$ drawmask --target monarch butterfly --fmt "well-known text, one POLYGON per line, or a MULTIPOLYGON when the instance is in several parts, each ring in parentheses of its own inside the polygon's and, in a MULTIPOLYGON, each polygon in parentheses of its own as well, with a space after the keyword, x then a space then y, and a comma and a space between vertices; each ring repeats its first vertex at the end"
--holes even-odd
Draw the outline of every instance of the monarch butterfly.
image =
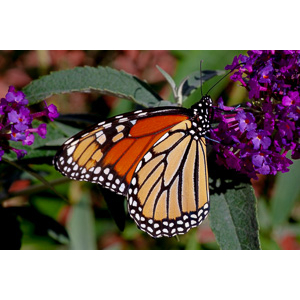
POLYGON ((211 129, 212 107, 212 99, 206 95, 189 109, 181 107, 163 107, 140 110, 116 116, 94 125, 70 138, 59 149, 54 159, 55 168, 66 176, 72 179, 96 183, 117 193, 127 197, 128 211, 139 228, 155 238, 164 236, 169 237, 187 232, 193 227, 199 226, 209 213, 209 193, 205 135, 211 129))

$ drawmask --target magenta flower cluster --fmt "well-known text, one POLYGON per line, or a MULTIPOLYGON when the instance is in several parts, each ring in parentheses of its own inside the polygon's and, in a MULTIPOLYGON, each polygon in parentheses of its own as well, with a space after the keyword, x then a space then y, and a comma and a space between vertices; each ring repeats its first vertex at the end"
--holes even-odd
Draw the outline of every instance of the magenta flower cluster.
POLYGON ((37 133, 40 137, 45 138, 47 133, 46 123, 40 124, 37 128, 33 128, 32 121, 37 118, 44 116, 48 117, 51 121, 59 115, 56 106, 52 104, 48 106, 45 101, 45 108, 42 112, 32 113, 30 111, 26 106, 28 103, 24 93, 20 91, 15 91, 15 87, 10 86, 5 98, 0 99, 0 161, 5 152, 12 151, 16 153, 18 158, 22 158, 27 152, 23 149, 15 149, 9 145, 9 141, 22 142, 22 145, 33 145, 35 137, 32 133, 37 133))
POLYGON ((293 162, 286 156, 290 151, 292 159, 300 159, 299 139, 300 135, 300 97, 299 93, 300 85, 300 51, 248 51, 247 55, 240 55, 234 58, 232 65, 225 67, 233 72, 231 79, 238 82, 249 91, 249 97, 252 101, 247 103, 244 107, 233 108, 224 106, 222 98, 218 102, 218 108, 215 113, 215 118, 220 125, 211 132, 212 138, 221 142, 213 144, 217 154, 217 162, 229 168, 233 168, 242 173, 246 174, 252 178, 257 179, 257 174, 275 174, 280 171, 287 172, 289 167, 293 162))

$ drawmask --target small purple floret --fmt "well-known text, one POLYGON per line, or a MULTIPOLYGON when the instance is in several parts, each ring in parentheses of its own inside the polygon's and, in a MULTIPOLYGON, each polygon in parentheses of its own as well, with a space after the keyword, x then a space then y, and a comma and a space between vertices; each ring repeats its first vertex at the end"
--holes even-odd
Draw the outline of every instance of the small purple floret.
POLYGON ((45 101, 45 109, 41 112, 31 113, 29 109, 25 107, 28 103, 24 93, 20 91, 15 91, 15 87, 10 86, 5 98, 0 99, 0 160, 5 152, 10 150, 15 152, 17 154, 18 160, 28 153, 24 150, 11 147, 8 142, 9 140, 17 142, 22 142, 22 145, 30 146, 34 143, 35 137, 33 133, 37 133, 41 138, 46 138, 47 130, 47 125, 44 123, 40 124, 37 128, 33 128, 32 123, 33 120, 41 117, 47 117, 52 121, 59 115, 56 106, 52 104, 48 106, 45 101))

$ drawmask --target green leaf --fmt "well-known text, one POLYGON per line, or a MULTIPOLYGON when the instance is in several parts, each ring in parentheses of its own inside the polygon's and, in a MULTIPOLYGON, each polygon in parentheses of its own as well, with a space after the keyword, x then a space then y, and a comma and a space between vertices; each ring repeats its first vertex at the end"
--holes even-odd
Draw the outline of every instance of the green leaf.
MULTIPOLYGON (((200 71, 200 61, 203 60, 202 67, 203 70, 222 70, 227 65, 231 63, 235 55, 243 54, 243 51, 235 50, 226 51, 218 50, 214 51, 208 50, 177 50, 171 52, 178 57, 178 61, 176 71, 176 73, 173 78, 175 82, 179 84, 186 75, 195 72, 200 71)), ((227 86, 229 78, 227 77, 216 85, 210 92, 210 95, 214 101, 219 97, 223 89, 227 86)), ((196 90, 184 103, 184 107, 189 107, 199 100, 201 97, 200 90, 196 90)), ((204 84, 203 91, 204 93, 219 79, 214 77, 209 84, 204 84)))
POLYGON ((156 66, 161 73, 165 78, 170 85, 175 99, 177 99, 177 89, 176 84, 171 76, 161 68, 158 65, 156 66))
POLYGON ((168 82, 173 90, 176 89, 176 85, 172 77, 165 71, 163 69, 157 65, 156 67, 158 68, 158 69, 162 74, 168 82))
POLYGON ((109 118, 114 116, 123 114, 128 112, 136 110, 135 109, 135 105, 131 101, 120 99, 118 103, 118 105, 112 107, 110 111, 108 116, 107 117, 109 118))
POLYGON ((73 69, 57 71, 33 81, 22 90, 25 93, 30 105, 37 103, 55 94, 69 93, 74 92, 97 92, 103 95, 109 95, 130 100, 146 107, 150 107, 157 106, 161 98, 144 82, 134 76, 124 72, 115 70, 108 67, 77 67, 73 69))
MULTIPOLYGON (((57 121, 54 122, 56 128, 62 132, 65 136, 64 138, 69 138, 69 137, 74 135, 78 133, 81 129, 75 128, 71 126, 65 124, 57 121)), ((57 138, 63 138, 60 133, 60 135, 57 135, 56 139, 57 138)), ((47 141, 46 145, 49 144, 50 141, 47 141)))
POLYGON ((300 173, 300 161, 294 161, 292 165, 289 167, 290 171, 286 173, 280 173, 277 175, 275 188, 274 195, 271 202, 271 210, 272 224, 276 226, 285 222, 289 217, 296 201, 300 196, 300 187, 299 183, 300 173))
POLYGON ((221 249, 260 249, 260 246, 258 234, 258 225, 256 215, 256 199, 254 195, 253 189, 250 183, 245 183, 241 182, 223 192, 213 194, 210 198, 211 209, 209 218, 212 230, 221 249))
POLYGON ((203 71, 202 72, 202 79, 201 79, 199 71, 194 72, 183 79, 178 88, 178 97, 183 100, 182 101, 188 97, 189 96, 205 82, 214 77, 217 76, 225 74, 225 71, 221 70, 215 70, 217 71, 209 70, 205 70, 203 71))
POLYGON ((70 248, 74 250, 93 250, 97 249, 95 227, 95 219, 93 211, 91 205, 91 200, 89 194, 86 192, 82 192, 80 196, 80 202, 72 206, 72 213, 71 217, 68 222, 68 229, 70 240, 70 248))

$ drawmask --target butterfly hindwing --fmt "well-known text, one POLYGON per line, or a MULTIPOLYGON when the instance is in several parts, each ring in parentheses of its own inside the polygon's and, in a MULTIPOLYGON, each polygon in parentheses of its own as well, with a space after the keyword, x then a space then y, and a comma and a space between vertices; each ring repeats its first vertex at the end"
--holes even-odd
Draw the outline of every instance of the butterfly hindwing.
POLYGON ((190 228, 198 226, 204 220, 208 213, 209 209, 209 196, 208 179, 206 159, 206 150, 204 138, 199 138, 195 133, 191 120, 185 120, 176 125, 161 137, 145 155, 138 165, 132 178, 131 184, 128 190, 128 210, 131 216, 142 230, 154 237, 168 236, 169 237, 179 234, 185 234, 190 228))
POLYGON ((141 110, 114 117, 99 123, 77 134, 66 141, 58 151, 54 159, 54 165, 62 174, 72 179, 83 181, 88 181, 99 184, 115 192, 126 196, 132 177, 137 166, 140 161, 153 145, 158 140, 175 125, 189 118, 189 113, 187 109, 176 107, 167 107, 165 108, 156 108, 141 110))

